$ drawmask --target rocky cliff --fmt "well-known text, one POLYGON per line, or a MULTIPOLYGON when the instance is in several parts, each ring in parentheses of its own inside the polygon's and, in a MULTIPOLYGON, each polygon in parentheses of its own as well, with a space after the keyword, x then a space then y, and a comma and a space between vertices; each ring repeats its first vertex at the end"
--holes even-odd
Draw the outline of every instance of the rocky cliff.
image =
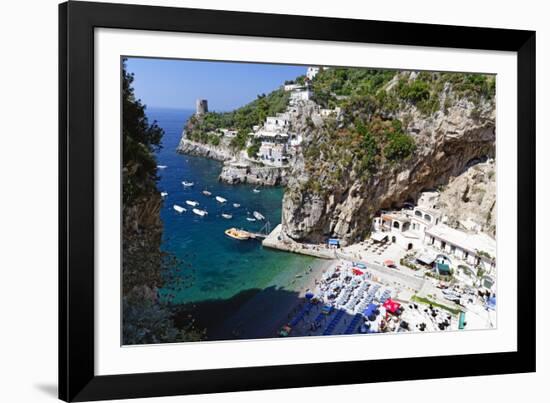
POLYGON ((342 122, 324 122, 319 128, 305 110, 299 123, 304 122, 305 139, 303 156, 293 167, 283 201, 282 225, 284 235, 299 241, 321 242, 329 236, 338 237, 345 243, 363 239, 369 232, 373 215, 381 209, 399 206, 406 201, 415 201, 424 190, 443 186, 463 172, 467 166, 478 159, 495 156, 495 111, 493 97, 469 97, 465 92, 454 91, 451 85, 439 81, 431 88, 430 98, 425 97, 415 104, 402 97, 417 97, 416 72, 405 77, 409 82, 410 92, 402 91, 397 95, 392 92, 376 98, 395 97, 390 107, 383 108, 372 98, 359 99, 348 108, 342 122))
POLYGON ((442 189, 436 205, 447 218, 447 224, 456 227, 467 229, 478 229, 494 236, 496 231, 496 168, 494 159, 477 163, 467 168, 464 172, 450 180, 447 186, 442 189))
POLYGON ((179 153, 197 156, 209 158, 220 161, 226 161, 235 158, 236 154, 232 149, 223 142, 216 146, 211 144, 206 144, 190 140, 186 138, 183 134, 177 149, 179 153))
POLYGON ((250 162, 245 164, 241 163, 235 163, 227 162, 224 165, 220 174, 219 179, 224 182, 230 184, 237 184, 244 183, 262 186, 281 186, 287 185, 289 168, 273 167, 256 164, 250 162))

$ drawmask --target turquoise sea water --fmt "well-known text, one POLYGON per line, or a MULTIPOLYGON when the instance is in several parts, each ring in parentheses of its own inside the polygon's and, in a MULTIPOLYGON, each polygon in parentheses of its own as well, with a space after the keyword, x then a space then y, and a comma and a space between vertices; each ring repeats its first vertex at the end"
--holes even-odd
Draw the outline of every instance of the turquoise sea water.
POLYGON ((176 256, 183 262, 185 267, 190 266, 193 277, 190 287, 176 292, 173 303, 198 302, 208 300, 226 300, 243 291, 254 289, 261 290, 271 287, 293 291, 298 285, 293 279, 306 268, 314 263, 316 259, 262 248, 259 241, 239 241, 228 238, 224 233, 227 228, 234 227, 257 231, 264 225, 265 221, 248 222, 245 218, 254 211, 260 212, 274 226, 280 223, 283 188, 262 188, 260 193, 252 193, 253 185, 229 185, 217 182, 222 163, 208 159, 179 154, 175 151, 180 139, 183 125, 193 111, 151 108, 147 110, 149 121, 155 120, 165 131, 162 148, 157 155, 157 163, 168 167, 159 171, 158 190, 169 193, 164 200, 161 215, 164 227, 162 248, 176 256), (186 205, 185 200, 199 201, 199 208, 209 211, 205 218, 192 213, 192 206, 186 205), (182 206, 188 210, 180 215, 173 208, 174 203, 182 206), (229 200, 223 206, 214 199, 217 194, 229 200), (183 180, 195 183, 193 187, 185 188, 180 184, 183 180), (221 213, 232 213, 234 218, 228 220, 221 217, 221 213), (209 198, 201 193, 205 188, 213 193, 209 198), (240 208, 234 208, 233 203, 241 204, 240 208))

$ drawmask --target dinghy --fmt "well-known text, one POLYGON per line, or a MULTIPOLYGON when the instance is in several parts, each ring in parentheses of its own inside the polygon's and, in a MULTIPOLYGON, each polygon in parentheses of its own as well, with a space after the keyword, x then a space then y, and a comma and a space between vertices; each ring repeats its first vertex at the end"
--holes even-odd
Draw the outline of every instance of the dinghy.
POLYGON ((221 216, 226 219, 231 219, 232 217, 232 215, 231 214, 223 213, 222 212, 221 216))
POLYGON ((178 205, 173 205, 173 208, 176 212, 181 213, 185 212, 186 210, 186 209, 178 205))
POLYGON ((255 188, 252 190, 254 193, 260 193, 260 190, 255 188))
POLYGON ((233 207, 238 208, 241 206, 239 203, 233 203, 233 207))
POLYGON ((255 212, 254 210, 253 215, 257 220, 264 220, 265 218, 262 214, 256 211, 255 212))
POLYGON ((220 196, 217 196, 215 197, 218 202, 223 203, 227 202, 227 199, 224 198, 220 196))
POLYGON ((186 204, 191 206, 195 207, 199 205, 199 202, 190 200, 186 200, 186 204))
POLYGON ((211 192, 207 190, 203 190, 202 193, 207 196, 211 196, 212 194, 211 192))
POLYGON ((253 222, 257 220, 256 219, 251 217, 249 217, 245 218, 249 221, 253 222))
POLYGON ((197 215, 198 215, 202 217, 208 214, 207 211, 195 208, 191 211, 197 215))

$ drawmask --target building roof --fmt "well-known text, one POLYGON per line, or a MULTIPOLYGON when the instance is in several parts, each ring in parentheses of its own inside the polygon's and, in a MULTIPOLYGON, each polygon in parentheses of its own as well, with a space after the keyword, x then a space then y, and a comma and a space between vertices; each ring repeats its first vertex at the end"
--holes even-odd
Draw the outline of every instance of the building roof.
POLYGON ((475 253, 482 251, 488 253, 492 258, 496 257, 496 241, 489 236, 483 233, 469 233, 452 228, 444 224, 438 224, 426 229, 426 234, 433 236, 470 252, 475 253))

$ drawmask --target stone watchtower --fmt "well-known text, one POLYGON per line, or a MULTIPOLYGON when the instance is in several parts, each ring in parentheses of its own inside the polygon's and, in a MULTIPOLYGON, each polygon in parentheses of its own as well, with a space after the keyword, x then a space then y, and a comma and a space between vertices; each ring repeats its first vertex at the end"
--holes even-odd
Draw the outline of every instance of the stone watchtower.
POLYGON ((196 115, 202 115, 208 112, 208 101, 205 99, 197 99, 196 102, 196 115))

